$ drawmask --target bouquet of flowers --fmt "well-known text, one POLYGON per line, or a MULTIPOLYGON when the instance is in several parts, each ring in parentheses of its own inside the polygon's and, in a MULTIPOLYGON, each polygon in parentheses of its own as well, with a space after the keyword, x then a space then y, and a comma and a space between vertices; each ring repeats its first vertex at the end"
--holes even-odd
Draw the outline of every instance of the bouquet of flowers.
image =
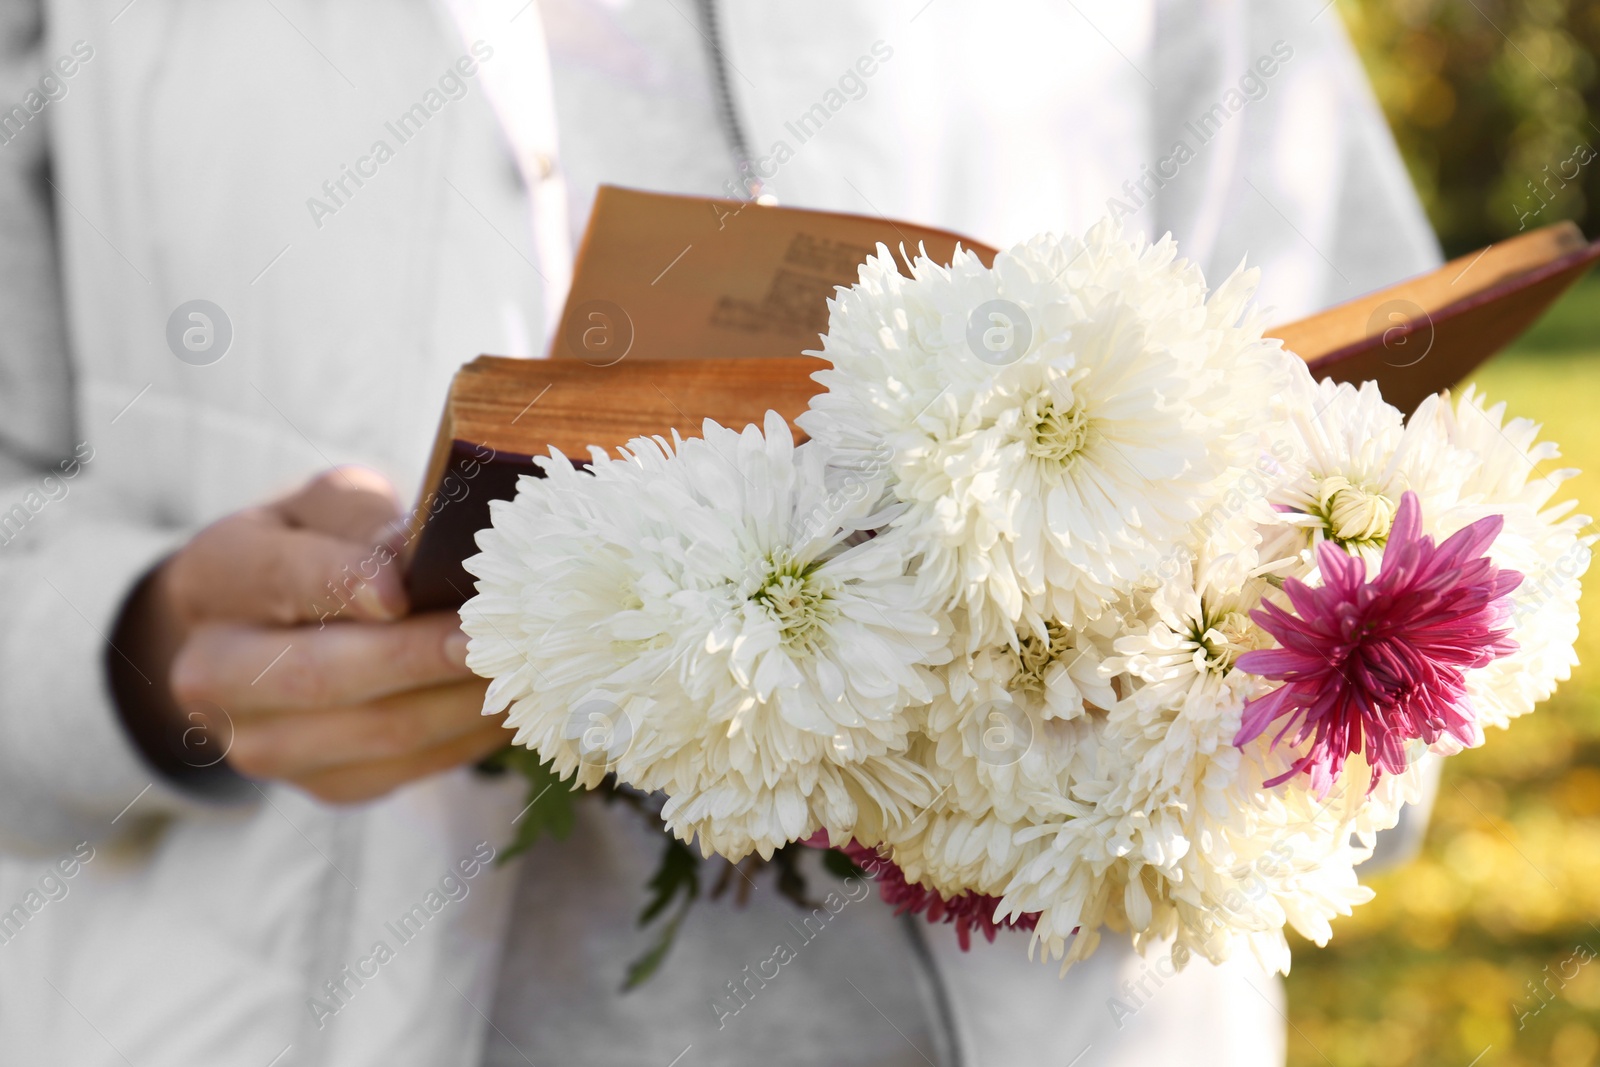
POLYGON ((1354 870, 1422 788, 1425 760, 1474 746, 1549 695, 1575 662, 1579 586, 1592 539, 1571 503, 1550 504, 1567 471, 1542 471, 1557 448, 1474 393, 1430 397, 1407 419, 1376 388, 1315 382, 1300 359, 1263 335, 1253 272, 1241 268, 1213 292, 1170 242, 1129 241, 1107 222, 1077 240, 1043 235, 984 264, 964 251, 947 267, 918 256, 901 269, 885 246, 831 302, 818 394, 798 423, 810 439, 797 446, 780 416, 738 431, 707 422, 699 439, 638 438, 616 458, 595 449, 584 466, 554 451, 478 537, 477 594, 461 611, 473 669, 491 680, 484 713, 503 713, 548 780, 657 796, 671 835, 734 862, 804 843, 833 847, 874 873, 887 899, 968 933, 1009 925, 1031 929, 1031 950, 1066 967, 1092 953, 1106 929, 1170 952, 1175 965, 1249 949, 1267 966, 1287 971, 1286 924, 1324 944, 1333 918, 1371 897, 1354 870))

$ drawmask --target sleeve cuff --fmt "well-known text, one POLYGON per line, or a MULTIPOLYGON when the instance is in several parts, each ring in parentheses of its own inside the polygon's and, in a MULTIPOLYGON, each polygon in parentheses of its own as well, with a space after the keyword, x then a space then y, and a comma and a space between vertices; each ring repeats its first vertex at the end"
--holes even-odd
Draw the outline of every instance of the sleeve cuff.
POLYGON ((147 570, 182 541, 181 533, 121 523, 96 523, 87 528, 60 531, 44 550, 0 561, 0 587, 7 605, 0 641, 0 824, 9 843, 46 848, 109 837, 157 816, 201 809, 201 804, 153 768, 130 738, 114 703, 105 668, 109 640, 127 595, 147 570))

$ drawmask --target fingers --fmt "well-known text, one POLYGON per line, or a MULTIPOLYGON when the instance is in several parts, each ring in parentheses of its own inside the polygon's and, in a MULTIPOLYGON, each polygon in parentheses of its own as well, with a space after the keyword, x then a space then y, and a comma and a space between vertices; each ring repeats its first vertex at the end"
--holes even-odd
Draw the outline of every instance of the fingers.
POLYGON ((171 689, 181 705, 217 704, 232 713, 312 711, 373 702, 391 695, 474 677, 465 664, 466 639, 453 612, 438 612, 410 617, 393 623, 335 622, 325 626, 275 630, 225 624, 197 626, 174 661, 170 678, 171 689))
POLYGON ((211 619, 291 625, 328 619, 385 620, 401 617, 408 607, 391 532, 400 510, 392 489, 381 476, 361 468, 341 468, 319 477, 283 501, 233 514, 204 529, 162 568, 163 589, 181 618, 190 623, 211 619))
POLYGON ((406 600, 393 553, 386 548, 360 544, 315 531, 289 527, 270 509, 256 509, 229 516, 202 531, 162 569, 175 607, 188 620, 225 619, 286 625, 332 618, 379 620, 398 618, 406 609, 406 600))
POLYGON ((228 762, 241 773, 254 778, 298 780, 342 767, 409 760, 499 724, 500 717, 485 718, 481 712, 486 682, 478 679, 415 691, 359 706, 333 708, 309 715, 297 713, 236 716, 228 762))
POLYGON ((508 744, 514 732, 492 724, 420 753, 395 759, 348 766, 312 774, 292 780, 294 784, 326 803, 345 804, 375 799, 413 781, 463 765, 474 763, 508 744))
POLYGON ((402 514, 400 503, 392 485, 378 472, 363 467, 345 466, 324 473, 293 494, 270 507, 288 526, 308 529, 358 544, 373 545, 386 540, 391 527, 402 514))
POLYGON ((466 640, 453 613, 410 617, 397 562, 396 521, 402 514, 393 489, 379 474, 358 467, 332 470, 281 501, 227 517, 207 528, 158 570, 156 579, 183 641, 166 675, 179 707, 197 721, 188 731, 208 744, 225 731, 230 739, 227 762, 251 777, 289 781, 328 801, 349 802, 373 798, 417 778, 481 758, 508 743, 512 732, 480 714, 486 685, 465 666, 466 640))

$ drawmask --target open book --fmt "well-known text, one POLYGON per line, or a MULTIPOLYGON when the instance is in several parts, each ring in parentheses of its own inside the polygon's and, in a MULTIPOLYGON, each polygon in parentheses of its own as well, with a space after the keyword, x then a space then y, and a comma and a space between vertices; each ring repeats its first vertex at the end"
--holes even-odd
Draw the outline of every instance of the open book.
MULTIPOLYGON (((406 548, 408 587, 417 610, 457 606, 472 593, 472 579, 459 564, 476 551, 474 535, 489 523, 489 500, 513 496, 518 475, 539 473, 531 458, 554 446, 574 460, 585 459, 590 445, 612 450, 640 435, 697 436, 706 417, 733 428, 759 422, 769 408, 793 422, 819 389, 810 377, 824 363, 803 355, 827 328, 827 301, 837 286, 854 284, 859 266, 880 243, 947 263, 959 244, 991 262, 996 250, 959 235, 889 219, 601 187, 578 255, 572 288, 547 361, 481 356, 461 369, 452 385, 406 548)), ((1600 242, 1590 244, 1572 223, 1561 223, 1499 243, 1419 277, 1267 331, 1307 361, 1317 375, 1343 381, 1378 380, 1386 399, 1407 412, 1432 393, 1452 385, 1523 332, 1600 256, 1600 242)))

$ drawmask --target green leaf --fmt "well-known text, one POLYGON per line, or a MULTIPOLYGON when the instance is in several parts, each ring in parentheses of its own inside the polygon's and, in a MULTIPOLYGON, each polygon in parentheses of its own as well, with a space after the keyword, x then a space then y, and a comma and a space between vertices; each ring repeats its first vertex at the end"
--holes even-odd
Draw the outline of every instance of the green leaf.
POLYGON ((803 844, 792 842, 776 850, 767 865, 776 871, 776 888, 778 893, 793 903, 804 912, 821 906, 820 902, 812 901, 809 896, 806 879, 799 867, 800 858, 814 850, 803 844))
POLYGON ((679 891, 685 895, 685 904, 699 894, 699 857, 676 837, 665 834, 665 846, 659 866, 646 885, 653 895, 638 919, 639 926, 647 925, 667 909, 679 891))
POLYGON ((638 987, 654 975, 666 957, 675 940, 680 925, 689 910, 688 906, 692 898, 685 898, 684 903, 673 917, 658 932, 655 942, 649 950, 630 964, 621 990, 626 992, 638 987))
POLYGON ((858 866, 843 852, 833 849, 825 849, 821 861, 827 871, 842 880, 854 877, 859 878, 865 876, 866 872, 858 866))
POLYGON ((513 821, 516 836, 501 852, 498 862, 503 863, 527 850, 542 837, 547 835, 559 840, 567 838, 575 826, 574 795, 572 788, 563 785, 560 776, 531 749, 511 746, 497 753, 484 762, 492 768, 521 774, 528 782, 526 806, 513 821))
POLYGON ((630 964, 622 987, 623 991, 634 989, 654 975, 670 951, 682 923, 699 893, 699 857, 684 843, 668 834, 659 866, 646 885, 653 895, 639 916, 638 925, 646 926, 666 912, 677 898, 678 908, 659 929, 649 949, 630 964))

